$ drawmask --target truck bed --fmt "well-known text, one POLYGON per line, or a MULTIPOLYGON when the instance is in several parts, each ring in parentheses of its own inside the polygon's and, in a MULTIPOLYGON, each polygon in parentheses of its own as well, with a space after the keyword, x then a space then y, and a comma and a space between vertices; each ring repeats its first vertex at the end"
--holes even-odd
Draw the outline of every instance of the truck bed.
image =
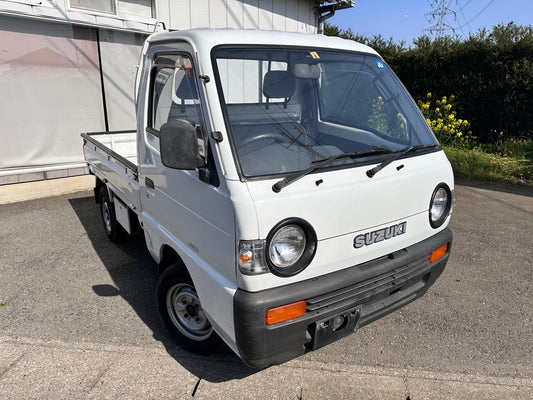
POLYGON ((124 167, 133 170, 137 173, 137 154, 136 133, 135 129, 130 131, 114 131, 104 132, 82 133, 81 135, 86 141, 84 144, 84 149, 88 142, 95 146, 94 151, 97 152, 100 150, 116 159, 116 161, 122 163, 124 167))
POLYGON ((139 209, 139 192, 138 171, 137 148, 137 138, 135 129, 130 131, 115 131, 84 133, 80 134, 84 140, 83 148, 85 159, 89 167, 91 173, 107 184, 108 187, 112 190, 114 195, 118 196, 127 206, 134 210, 139 209))

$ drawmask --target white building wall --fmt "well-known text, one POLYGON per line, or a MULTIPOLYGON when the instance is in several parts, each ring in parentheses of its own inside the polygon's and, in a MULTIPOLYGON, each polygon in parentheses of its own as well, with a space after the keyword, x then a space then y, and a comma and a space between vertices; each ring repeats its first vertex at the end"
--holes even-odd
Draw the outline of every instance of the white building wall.
MULTIPOLYGON (((157 18, 151 18, 129 14, 120 11, 120 7, 115 15, 72 7, 70 0, 0 0, 0 13, 9 15, 20 16, 43 19, 74 24, 89 25, 95 27, 103 27, 141 32, 153 32, 157 18)), ((163 0, 166 2, 171 2, 174 0, 163 0)))
POLYGON ((135 121, 134 91, 135 67, 138 64, 141 46, 144 40, 144 35, 137 33, 133 33, 100 28, 99 33, 100 54, 103 78, 103 91, 105 95, 107 115, 107 128, 110 130, 126 130, 135 129, 136 126, 135 121))
POLYGON ((96 36, 96 30, 88 27, 78 27, 0 16, 0 41, 2 50, 0 54, 0 120, 3 124, 0 133, 0 171, 10 172, 14 169, 47 165, 76 164, 80 162, 80 151, 73 146, 82 130, 100 130, 105 127, 102 115, 102 95, 96 36))
POLYGON ((131 14, 142 8, 136 7, 121 7, 121 0, 117 0, 117 11, 113 14, 82 9, 71 6, 72 0, 0 0, 0 14, 23 16, 97 27, 147 33, 153 32, 157 21, 164 22, 170 29, 186 29, 195 27, 232 28, 272 30, 312 33, 317 33, 316 7, 324 1, 316 0, 154 0, 152 19, 146 16, 131 14))
POLYGON ((317 21, 314 7, 318 6, 318 2, 310 0, 171 0, 173 1, 158 1, 156 10, 160 20, 166 22, 171 29, 186 29, 196 27, 230 28, 276 30, 309 33, 317 33, 317 21))
POLYGON ((317 27, 316 7, 321 2, 314 0, 154 0, 153 18, 125 13, 135 9, 118 6, 114 15, 70 7, 70 0, 0 0, 0 42, 4 43, 0 57, 0 85, 4 94, 0 100, 0 117, 4 128, 0 133, 0 185, 72 175, 84 169, 80 132, 108 129, 113 130, 134 129, 135 119, 133 98, 134 72, 144 37, 155 30, 158 21, 164 22, 169 29, 185 29, 199 27, 256 29, 316 33, 317 27), (89 33, 87 37, 79 37, 80 25, 89 33))
POLYGON ((175 0, 158 2, 157 13, 162 21, 168 22, 170 29, 184 29, 201 27, 222 28, 260 29, 267 30, 277 30, 293 32, 316 33, 317 29, 317 22, 314 7, 318 6, 318 2, 307 0, 175 0))

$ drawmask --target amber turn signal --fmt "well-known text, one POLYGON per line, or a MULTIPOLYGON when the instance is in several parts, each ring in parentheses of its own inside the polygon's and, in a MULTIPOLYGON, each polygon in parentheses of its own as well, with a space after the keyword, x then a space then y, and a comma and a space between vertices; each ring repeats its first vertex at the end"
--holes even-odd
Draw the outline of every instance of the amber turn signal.
POLYGON ((304 301, 297 302, 275 308, 268 310, 266 314, 266 324, 269 325, 295 318, 305 314, 306 308, 306 302, 304 301))
POLYGON ((436 261, 446 254, 448 248, 448 244, 446 244, 430 253, 430 257, 429 259, 430 263, 432 263, 436 261))

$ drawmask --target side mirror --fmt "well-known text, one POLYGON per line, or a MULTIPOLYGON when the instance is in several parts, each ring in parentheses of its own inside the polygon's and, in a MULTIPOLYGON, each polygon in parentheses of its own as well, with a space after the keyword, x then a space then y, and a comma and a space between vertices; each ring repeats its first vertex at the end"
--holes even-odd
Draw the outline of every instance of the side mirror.
POLYGON ((167 167, 176 169, 191 170, 204 166, 205 162, 199 153, 198 136, 195 128, 189 121, 182 120, 172 122, 168 122, 162 125, 160 129, 160 147, 162 163, 167 167))

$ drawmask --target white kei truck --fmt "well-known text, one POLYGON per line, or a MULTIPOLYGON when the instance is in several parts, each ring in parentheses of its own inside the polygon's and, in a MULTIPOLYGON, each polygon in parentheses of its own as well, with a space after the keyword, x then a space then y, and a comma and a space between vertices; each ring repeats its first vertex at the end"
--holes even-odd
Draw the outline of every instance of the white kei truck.
POLYGON ((353 41, 319 35, 227 29, 196 29, 152 34, 144 43, 136 81, 136 131, 82 133, 85 160, 96 179, 95 195, 107 234, 112 241, 140 226, 150 253, 158 265, 157 308, 163 323, 180 345, 193 352, 209 352, 221 339, 250 367, 261 368, 288 360, 331 343, 423 295, 443 271, 450 255, 452 235, 448 225, 454 202, 454 183, 451 165, 419 109, 388 65, 373 49, 353 41))

